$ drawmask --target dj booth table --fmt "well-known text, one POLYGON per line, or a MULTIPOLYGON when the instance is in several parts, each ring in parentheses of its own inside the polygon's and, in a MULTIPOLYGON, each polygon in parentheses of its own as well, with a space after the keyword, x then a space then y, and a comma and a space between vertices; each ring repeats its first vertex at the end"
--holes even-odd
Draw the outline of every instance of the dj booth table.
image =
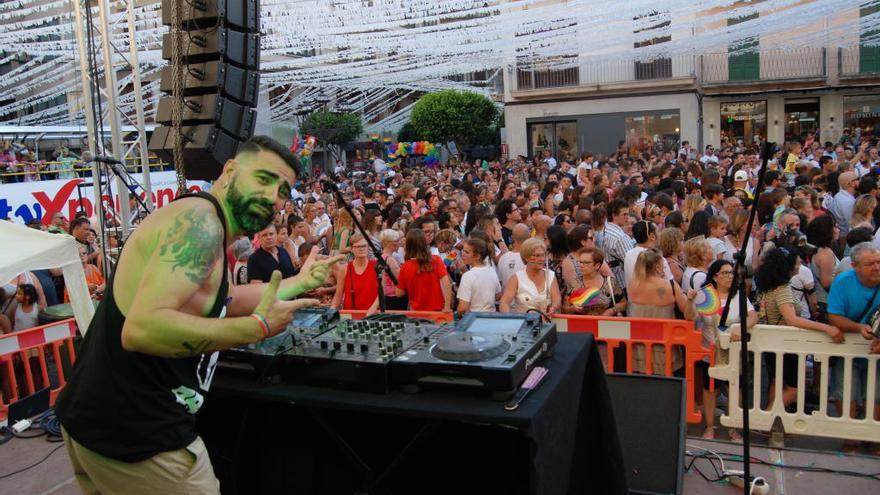
POLYGON ((554 355, 541 364, 550 370, 541 385, 514 412, 505 411, 501 402, 460 390, 426 391, 411 395, 398 392, 382 395, 292 384, 264 384, 243 377, 227 376, 219 367, 197 425, 209 451, 224 494, 237 493, 454 493, 609 494, 626 493, 626 479, 604 371, 591 334, 560 334, 554 355))

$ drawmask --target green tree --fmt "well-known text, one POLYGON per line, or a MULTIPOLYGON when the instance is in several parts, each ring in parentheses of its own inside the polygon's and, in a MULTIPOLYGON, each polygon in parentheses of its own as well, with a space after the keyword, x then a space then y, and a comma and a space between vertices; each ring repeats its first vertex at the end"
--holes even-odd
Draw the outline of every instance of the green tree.
POLYGON ((414 142, 423 140, 419 134, 415 130, 412 122, 407 122, 402 126, 397 135, 397 142, 414 142))
POLYGON ((415 131, 424 139, 437 143, 453 142, 460 151, 462 144, 470 144, 485 138, 496 118, 498 111, 493 101, 486 97, 477 93, 452 90, 445 90, 439 92, 426 94, 417 101, 411 113, 411 122, 415 131))
MULTIPOLYGON (((340 159, 344 151, 344 147, 363 133, 363 124, 359 115, 352 113, 345 113, 321 111, 307 115, 300 127, 301 133, 316 136, 317 144, 326 150, 330 150, 333 160, 340 159)), ((325 170, 331 168, 325 158, 324 163, 325 170)))

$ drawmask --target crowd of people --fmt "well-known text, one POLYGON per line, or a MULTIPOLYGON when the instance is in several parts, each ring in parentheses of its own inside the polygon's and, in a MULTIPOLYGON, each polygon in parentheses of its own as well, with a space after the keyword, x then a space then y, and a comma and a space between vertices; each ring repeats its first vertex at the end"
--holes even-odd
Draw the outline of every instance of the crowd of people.
MULTIPOLYGON (((469 311, 529 311, 626 317, 681 318, 695 321, 707 345, 714 345, 723 331, 740 338, 738 299, 734 297, 726 326, 720 327, 719 317, 698 315, 692 303, 699 289, 711 285, 726 303, 727 295, 742 289, 734 283, 734 255, 745 245, 748 328, 757 324, 786 325, 824 333, 836 344, 847 339, 871 339, 871 352, 880 352, 880 341, 872 336, 871 325, 880 304, 880 239, 876 234, 879 218, 880 145, 866 136, 860 140, 788 142, 769 161, 752 231, 747 229, 749 210, 756 197, 760 159, 757 148, 736 145, 696 150, 685 140, 679 150, 633 154, 625 145, 609 156, 585 153, 576 160, 558 160, 547 151, 541 157, 472 162, 455 160, 433 167, 393 167, 380 160, 365 168, 337 167, 331 175, 301 179, 271 225, 255 236, 238 238, 227 254, 235 285, 268 282, 274 269, 291 278, 309 256, 346 255, 348 262, 339 264, 325 285, 305 294, 336 308, 378 311, 381 291, 388 308, 465 313, 469 311), (322 185, 327 179, 335 182, 352 209, 354 217, 322 185), (574 302, 585 290, 595 294, 587 305, 574 302), (389 269, 377 279, 375 265, 381 261, 389 269), (365 236, 354 225, 355 217, 365 228, 365 236)), ((830 392, 839 412, 843 401, 852 401, 851 414, 880 416, 879 407, 865 404, 867 366, 864 360, 855 360, 853 396, 842 397, 843 364, 830 363, 830 392)), ((76 219, 67 226, 62 216, 50 225, 71 232, 82 244, 83 263, 101 267, 101 253, 90 241, 87 219, 76 219)), ((798 383, 797 360, 783 362, 783 390, 765 384, 765 404, 780 398, 787 407, 795 400, 798 383)), ((700 367, 706 438, 714 438, 715 393, 710 391, 706 362, 700 367)), ((632 351, 635 371, 645 372, 650 358, 655 374, 664 368, 665 357, 661 348, 649 355, 638 347, 632 351)), ((36 301, 21 282, 7 325, 36 301)), ((89 290, 100 298, 103 281, 95 271, 89 290)), ((684 356, 673 350, 673 370, 682 373, 684 356)), ((765 361, 771 379, 777 367, 765 361)))

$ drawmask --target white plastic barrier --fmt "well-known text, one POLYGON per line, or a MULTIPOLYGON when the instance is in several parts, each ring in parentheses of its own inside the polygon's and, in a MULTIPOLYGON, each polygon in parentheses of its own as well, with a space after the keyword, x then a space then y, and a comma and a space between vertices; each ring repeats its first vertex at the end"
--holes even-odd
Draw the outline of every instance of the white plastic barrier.
MULTIPOLYGON (((750 331, 751 337, 748 347, 754 370, 753 393, 754 401, 749 413, 751 430, 770 431, 776 418, 780 418, 785 432, 825 437, 880 442, 880 421, 874 420, 874 410, 876 402, 877 368, 880 355, 868 354, 870 342, 857 333, 846 333, 846 342, 837 345, 824 333, 783 326, 757 325, 750 331), (857 358, 867 359, 867 375, 865 411, 861 419, 849 417, 853 385, 853 360, 857 358), (785 354, 796 355, 798 360, 796 411, 790 413, 786 411, 781 399, 783 387, 783 358, 785 354), (775 389, 776 400, 765 410, 759 408, 761 401, 762 368, 758 357, 769 352, 776 355, 775 389), (830 364, 832 358, 840 358, 844 365, 842 410, 837 417, 829 415, 829 388, 830 364), (818 409, 809 413, 805 412, 807 355, 813 355, 813 362, 821 366, 818 409)), ((730 427, 742 427, 742 416, 740 386, 741 342, 729 342, 729 335, 722 334, 718 344, 723 349, 730 349, 728 364, 714 366, 708 371, 711 377, 729 382, 729 404, 727 414, 721 417, 721 424, 730 427)))

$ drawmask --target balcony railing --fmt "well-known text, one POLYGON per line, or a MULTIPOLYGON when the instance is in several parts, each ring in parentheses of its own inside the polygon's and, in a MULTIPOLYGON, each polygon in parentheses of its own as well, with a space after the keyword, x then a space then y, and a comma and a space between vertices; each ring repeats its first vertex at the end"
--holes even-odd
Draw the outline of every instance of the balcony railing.
POLYGON ((694 56, 677 56, 669 58, 662 58, 651 61, 625 60, 593 64, 583 64, 579 66, 562 69, 547 70, 516 68, 515 73, 515 90, 519 91, 567 87, 586 86, 672 78, 694 76, 694 56))
POLYGON ((764 50, 756 52, 738 54, 722 53, 701 54, 701 84, 706 85, 713 85, 734 83, 826 78, 825 48, 806 47, 792 50, 764 50))
MULTIPOLYGON (((544 70, 511 66, 508 73, 513 84, 513 91, 522 91, 574 87, 585 87, 643 81, 656 81, 680 78, 694 77, 703 85, 707 86, 806 79, 826 79, 826 52, 824 48, 806 47, 792 50, 779 49, 740 54, 714 53, 699 55, 682 55, 645 62, 632 60, 597 63, 586 63, 561 69, 544 70)), ((841 64, 845 70, 854 66, 857 74, 859 69, 858 50, 856 46, 854 63, 843 57, 841 64)), ((880 73, 880 55, 876 69, 880 73)))
POLYGON ((840 77, 845 78, 871 77, 880 75, 880 47, 876 47, 860 45, 853 45, 838 48, 838 69, 840 77))

